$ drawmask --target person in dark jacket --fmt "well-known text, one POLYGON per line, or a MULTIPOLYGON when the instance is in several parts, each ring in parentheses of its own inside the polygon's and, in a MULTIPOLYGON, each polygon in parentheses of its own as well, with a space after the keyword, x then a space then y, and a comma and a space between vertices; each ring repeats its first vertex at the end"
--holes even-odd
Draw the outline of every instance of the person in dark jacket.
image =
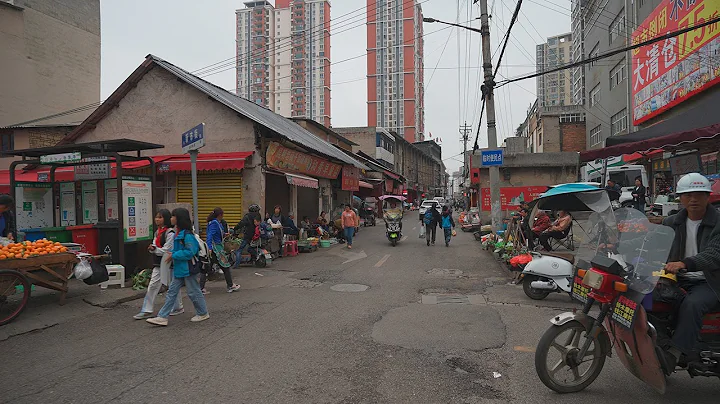
POLYGON ((299 230, 296 225, 294 221, 294 215, 290 212, 286 218, 285 216, 285 219, 283 223, 283 228, 284 234, 288 235, 297 236, 299 235, 299 230))
POLYGON ((672 373, 681 355, 692 355, 697 343, 704 315, 720 308, 720 214, 709 203, 711 184, 707 178, 697 173, 690 173, 679 179, 676 191, 684 208, 676 214, 665 219, 663 224, 675 229, 675 236, 665 271, 678 274, 679 285, 688 292, 680 306, 676 325, 672 340, 672 346, 664 355, 666 374, 672 373))
POLYGON ((14 199, 9 195, 3 194, 5 195, 0 195, 0 236, 5 237, 12 240, 15 240, 14 233, 13 233, 15 225, 15 218, 14 214, 12 210, 15 204, 14 199))
POLYGON ((236 251, 236 267, 238 267, 240 263, 240 257, 245 248, 248 246, 254 235, 255 231, 255 227, 254 220, 257 219, 262 222, 262 218, 259 212, 260 208, 257 204, 253 204, 249 207, 248 211, 241 220, 234 228, 235 234, 242 234, 243 236, 242 241, 239 247, 236 251))
POLYGON ((642 178, 639 176, 635 178, 635 186, 632 191, 633 200, 635 209, 636 209, 644 213, 645 212, 646 192, 646 187, 642 183, 642 178))
POLYGON ((427 246, 435 245, 437 227, 441 224, 442 217, 439 211, 437 210, 436 205, 432 205, 425 213, 429 212, 432 216, 429 223, 424 222, 425 217, 423 217, 423 222, 426 228, 425 233, 426 240, 427 246))

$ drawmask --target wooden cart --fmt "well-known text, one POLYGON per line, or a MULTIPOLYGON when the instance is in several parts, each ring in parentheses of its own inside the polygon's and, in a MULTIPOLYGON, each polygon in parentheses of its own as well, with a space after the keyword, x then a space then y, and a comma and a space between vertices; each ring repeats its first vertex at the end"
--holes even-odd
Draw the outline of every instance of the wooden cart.
POLYGON ((79 261, 73 253, 59 253, 20 259, 9 259, 0 261, 0 325, 6 324, 18 316, 26 306, 30 296, 31 288, 33 284, 61 292, 59 304, 64 304, 68 288, 68 281, 75 265, 79 261))

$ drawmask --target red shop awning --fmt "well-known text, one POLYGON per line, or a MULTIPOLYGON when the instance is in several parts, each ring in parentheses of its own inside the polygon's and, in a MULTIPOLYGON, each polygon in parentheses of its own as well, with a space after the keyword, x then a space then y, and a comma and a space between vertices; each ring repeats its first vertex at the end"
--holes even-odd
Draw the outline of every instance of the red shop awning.
POLYGON ((665 149, 674 149, 680 146, 690 144, 699 141, 712 139, 720 136, 720 124, 715 124, 706 127, 638 141, 618 144, 600 149, 585 151, 580 153, 580 158, 581 162, 585 162, 628 154, 639 153, 646 153, 651 151, 665 149))
POLYGON ((400 176, 390 171, 386 170, 384 170, 385 174, 389 177, 395 180, 400 181, 400 176))
POLYGON ((359 180, 359 186, 362 188, 374 189, 373 185, 367 182, 361 180, 360 182, 359 180))
MULTIPOLYGON (((239 170, 244 168, 245 160, 255 152, 231 152, 229 153, 199 153, 197 159, 197 171, 228 170, 239 170)), ((157 171, 190 171, 191 167, 190 160, 190 155, 165 155, 152 157, 156 164, 157 171)), ((135 169, 148 166, 148 162, 144 161, 123 163, 123 169, 135 169)))
POLYGON ((285 175, 287 179, 288 184, 297 186, 310 188, 317 189, 319 188, 319 184, 317 179, 300 175, 286 173, 285 175))

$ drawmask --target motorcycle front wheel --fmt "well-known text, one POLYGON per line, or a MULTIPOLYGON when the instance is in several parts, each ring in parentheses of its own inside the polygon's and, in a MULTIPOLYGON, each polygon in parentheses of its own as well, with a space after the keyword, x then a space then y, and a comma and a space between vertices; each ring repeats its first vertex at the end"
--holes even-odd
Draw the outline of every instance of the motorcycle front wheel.
POLYGON ((606 356, 597 340, 592 341, 588 350, 583 358, 578 358, 579 352, 587 337, 587 330, 579 321, 571 321, 560 326, 554 325, 545 332, 538 344, 535 355, 535 365, 538 376, 545 385, 552 390, 559 393, 572 393, 581 391, 593 383, 602 370, 606 356))

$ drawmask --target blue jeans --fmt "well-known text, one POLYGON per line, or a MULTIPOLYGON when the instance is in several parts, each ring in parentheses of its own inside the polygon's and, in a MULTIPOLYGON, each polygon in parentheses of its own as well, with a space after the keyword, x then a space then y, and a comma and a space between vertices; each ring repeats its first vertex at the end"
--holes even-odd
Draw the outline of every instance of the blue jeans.
MULTIPOLYGON (((141 311, 146 313, 150 313, 154 312, 154 302, 160 290, 162 284, 161 281, 161 273, 159 267, 155 267, 152 273, 150 282, 148 286, 141 311)), ((175 311, 182 309, 183 307, 181 295, 182 294, 178 293, 175 302, 173 309, 175 311)))
POLYGON ((445 239, 445 243, 448 244, 450 243, 452 236, 452 228, 443 228, 445 239))
POLYGON ((196 275, 192 275, 182 278, 173 278, 168 290, 165 303, 159 312, 157 317, 168 318, 171 311, 172 310, 181 287, 185 284, 187 294, 193 304, 197 315, 204 315, 208 313, 204 296, 202 294, 196 275))
POLYGON ((235 263, 233 267, 235 268, 239 268, 241 260, 241 255, 244 250, 249 244, 248 240, 245 238, 243 238, 239 247, 235 252, 235 263))
POLYGON ((349 246, 352 246, 353 238, 355 230, 355 228, 353 227, 346 227, 344 230, 344 236, 349 246))

